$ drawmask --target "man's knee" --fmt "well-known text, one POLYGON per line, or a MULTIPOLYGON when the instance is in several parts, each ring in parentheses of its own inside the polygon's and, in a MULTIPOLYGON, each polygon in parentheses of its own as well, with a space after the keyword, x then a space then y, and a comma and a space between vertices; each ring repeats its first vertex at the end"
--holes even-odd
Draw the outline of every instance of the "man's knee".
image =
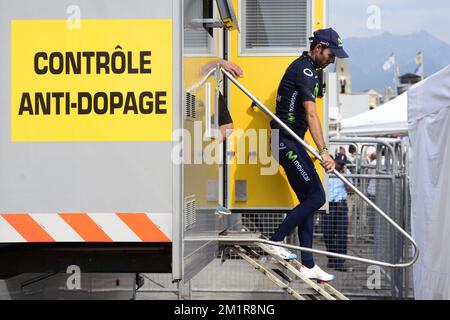
POLYGON ((314 200, 312 201, 313 209, 315 210, 319 210, 326 202, 326 197, 322 187, 314 195, 314 200))

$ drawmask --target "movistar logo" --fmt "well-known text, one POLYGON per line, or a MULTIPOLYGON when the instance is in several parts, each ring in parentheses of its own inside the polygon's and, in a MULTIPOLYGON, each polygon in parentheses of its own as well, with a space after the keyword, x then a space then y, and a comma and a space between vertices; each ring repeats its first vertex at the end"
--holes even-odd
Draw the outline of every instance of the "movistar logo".
POLYGON ((319 92, 319 83, 316 83, 314 89, 314 96, 317 97, 319 92))
POLYGON ((310 179, 307 172, 304 170, 300 162, 297 160, 298 156, 298 155, 291 150, 286 153, 287 158, 292 161, 293 164, 297 169, 305 181, 310 181, 310 179))
POLYGON ((293 113, 288 113, 288 121, 292 123, 295 122, 295 118, 296 119, 293 113))
POLYGON ((297 159, 298 155, 296 154, 291 150, 292 151, 288 151, 286 154, 286 156, 287 156, 289 160, 295 161, 297 159))
POLYGON ((338 39, 338 45, 339 47, 343 46, 343 43, 340 37, 338 39))

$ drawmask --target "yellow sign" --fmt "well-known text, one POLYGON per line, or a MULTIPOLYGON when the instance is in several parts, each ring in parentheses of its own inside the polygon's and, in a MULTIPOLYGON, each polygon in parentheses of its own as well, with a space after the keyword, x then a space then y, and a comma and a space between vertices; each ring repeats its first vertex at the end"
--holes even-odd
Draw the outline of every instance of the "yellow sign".
POLYGON ((65 20, 13 20, 11 23, 12 49, 11 141, 171 141, 172 131, 172 19, 154 19, 152 20, 82 20, 80 29, 69 29, 65 20))

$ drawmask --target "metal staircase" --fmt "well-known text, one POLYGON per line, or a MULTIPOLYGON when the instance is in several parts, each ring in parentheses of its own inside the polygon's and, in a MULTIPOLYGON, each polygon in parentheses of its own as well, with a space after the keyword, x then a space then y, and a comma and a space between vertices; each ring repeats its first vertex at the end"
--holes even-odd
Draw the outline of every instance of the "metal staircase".
POLYGON ((236 254, 264 275, 274 283, 296 299, 301 300, 349 300, 345 296, 328 283, 324 282, 317 282, 306 277, 300 272, 301 263, 296 260, 286 261, 272 254, 266 244, 257 244, 261 249, 271 257, 271 259, 267 259, 251 248, 246 245, 236 245, 230 249, 236 254))

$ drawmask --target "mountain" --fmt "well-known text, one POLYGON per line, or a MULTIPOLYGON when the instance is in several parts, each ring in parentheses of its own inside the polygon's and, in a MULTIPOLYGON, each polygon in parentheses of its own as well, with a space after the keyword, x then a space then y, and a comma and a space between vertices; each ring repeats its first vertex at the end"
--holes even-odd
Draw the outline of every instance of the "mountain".
POLYGON ((386 32, 378 36, 363 38, 352 38, 344 39, 344 46, 350 57, 347 62, 352 78, 352 91, 364 91, 370 88, 374 88, 383 94, 386 86, 392 86, 393 72, 392 68, 386 71, 382 69, 383 64, 388 58, 392 52, 395 54, 396 62, 401 75, 407 73, 414 73, 416 67, 415 58, 417 52, 422 51, 424 55, 424 64, 425 76, 429 76, 446 66, 450 64, 450 44, 440 40, 434 37, 426 31, 422 31, 406 35, 397 35, 386 32))

